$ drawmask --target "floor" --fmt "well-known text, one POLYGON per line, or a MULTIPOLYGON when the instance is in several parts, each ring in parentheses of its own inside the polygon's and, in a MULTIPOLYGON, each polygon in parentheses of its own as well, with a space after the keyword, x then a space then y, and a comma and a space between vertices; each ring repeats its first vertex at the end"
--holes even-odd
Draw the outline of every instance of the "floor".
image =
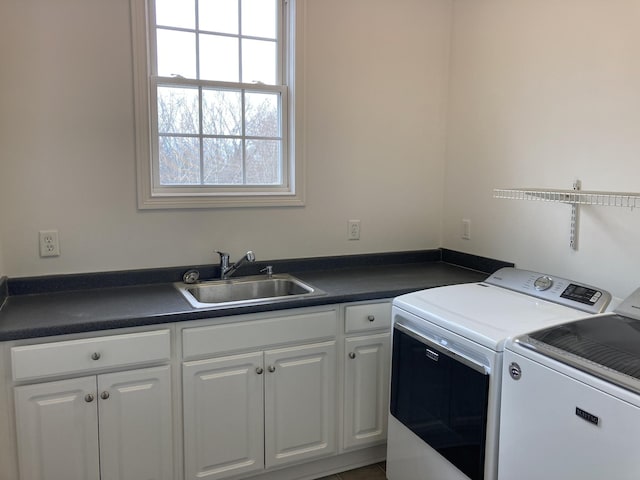
POLYGON ((386 480, 385 469, 387 465, 383 462, 377 464, 371 465, 329 476, 322 478, 318 480, 386 480))

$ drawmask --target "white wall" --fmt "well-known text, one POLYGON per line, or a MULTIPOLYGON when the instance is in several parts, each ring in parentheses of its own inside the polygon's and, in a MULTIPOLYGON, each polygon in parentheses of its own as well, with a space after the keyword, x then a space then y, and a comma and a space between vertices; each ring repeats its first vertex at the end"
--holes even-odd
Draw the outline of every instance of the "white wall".
POLYGON ((603 286, 622 298, 640 285, 640 254, 640 212, 617 208, 582 207, 578 252, 568 248, 570 209, 568 205, 492 199, 492 188, 505 187, 571 188, 574 179, 581 178, 585 190, 640 191, 640 3, 636 0, 558 0, 551 2, 536 0, 456 0, 454 11, 450 106, 443 242, 445 247, 516 262, 519 267, 548 272, 603 286), (472 219, 472 240, 460 240, 461 218, 472 219))
POLYGON ((67 0, 63 2, 7 0, 0 3, 0 43, 3 47, 3 63, 0 78, 0 159, 4 188, 0 189, 0 201, 9 205, 7 216, 0 223, 0 236, 4 245, 4 271, 10 276, 111 270, 218 262, 213 249, 227 249, 236 257, 251 247, 260 259, 269 259, 436 248, 441 242, 444 154, 444 114, 450 21, 449 0, 307 0, 305 80, 306 125, 304 133, 307 167, 307 204, 305 208, 233 209, 194 211, 140 211, 136 210, 129 2, 125 0, 67 0), (37 231, 43 229, 59 229, 62 256, 44 259, 38 258, 37 231), (346 241, 348 218, 362 220, 361 241, 346 241))

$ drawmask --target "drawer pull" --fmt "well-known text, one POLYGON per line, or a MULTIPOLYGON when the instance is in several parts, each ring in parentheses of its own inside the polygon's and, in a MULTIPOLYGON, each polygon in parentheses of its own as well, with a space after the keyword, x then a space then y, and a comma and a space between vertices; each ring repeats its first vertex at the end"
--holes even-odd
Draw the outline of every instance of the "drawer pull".
POLYGON ((348 355, 350 359, 355 359, 356 357, 356 353, 354 352, 350 352, 348 355))
POLYGON ((98 352, 94 352, 91 356, 92 360, 99 360, 101 358, 101 354, 98 352))
POLYGON ((367 318, 368 321, 373 322, 375 321, 375 316, 373 315, 368 315, 367 318))
POLYGON ((93 394, 86 394, 84 398, 85 402, 90 403, 95 399, 93 398, 95 398, 93 394))
POLYGON ((109 398, 110 396, 109 392, 107 391, 103 391, 100 396, 101 398, 101 399, 105 400, 109 398))

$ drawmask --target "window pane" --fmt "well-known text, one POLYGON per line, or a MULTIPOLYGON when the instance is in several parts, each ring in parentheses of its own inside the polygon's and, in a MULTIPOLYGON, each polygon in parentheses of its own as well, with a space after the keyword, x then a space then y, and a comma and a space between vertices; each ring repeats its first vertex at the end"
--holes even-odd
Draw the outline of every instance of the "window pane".
POLYGON ((254 36, 275 39, 277 28, 277 9, 276 0, 242 0, 242 34, 246 36, 254 36))
POLYGON ((280 142, 269 140, 248 140, 246 146, 246 184, 251 185, 263 184, 268 185, 278 185, 282 183, 282 177, 280 165, 280 142))
POLYGON ((156 8, 156 24, 159 25, 195 29, 195 7, 194 0, 156 0, 155 4, 156 8))
POLYGON ((187 185, 200 184, 200 155, 199 142, 197 138, 187 137, 179 137, 161 136, 159 139, 159 176, 161 185, 187 185))
POLYGON ((233 139, 203 139, 204 165, 204 184, 223 185, 243 184, 242 148, 242 144, 241 140, 233 139))
POLYGON ((259 82, 270 85, 276 84, 276 65, 277 61, 276 50, 276 42, 243 39, 242 42, 242 81, 246 83, 259 82))
POLYGON ((203 133, 207 135, 241 135, 242 131, 242 116, 241 95, 241 91, 234 91, 203 89, 203 133))
POLYGON ((197 88, 160 87, 160 85, 157 90, 158 94, 158 133, 172 133, 195 134, 199 133, 199 121, 198 92, 197 88))
POLYGON ((249 136, 270 137, 279 137, 279 121, 280 117, 279 112, 279 95, 275 94, 257 93, 246 92, 245 97, 245 113, 246 129, 245 134, 249 136))
POLYGON ((239 58, 238 39, 213 35, 200 34, 200 79, 224 81, 239 82, 239 58))
POLYGON ((200 30, 222 33, 234 34, 238 34, 239 21, 238 16, 238 0, 199 0, 199 26, 200 30))
POLYGON ((175 31, 158 28, 157 31, 157 59, 158 75, 165 76, 179 75, 188 78, 196 78, 195 34, 193 33, 175 31))

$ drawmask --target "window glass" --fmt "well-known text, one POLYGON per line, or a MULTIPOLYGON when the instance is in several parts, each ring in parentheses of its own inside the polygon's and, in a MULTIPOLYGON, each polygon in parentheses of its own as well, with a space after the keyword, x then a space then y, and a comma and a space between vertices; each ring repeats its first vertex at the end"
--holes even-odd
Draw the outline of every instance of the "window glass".
POLYGON ((195 0, 155 0, 155 7, 156 21, 157 25, 191 29, 195 28, 195 0))
POLYGON ((221 139, 204 139, 204 183, 211 185, 235 185, 243 183, 242 141, 235 139, 221 139))
POLYGON ((246 39, 242 39, 242 81, 246 83, 262 83, 272 85, 276 83, 276 73, 277 55, 275 42, 246 39))
POLYGON ((158 133, 171 133, 197 134, 199 130, 198 105, 199 94, 197 88, 171 87, 158 87, 158 133))
POLYGON ((200 183, 200 172, 199 163, 200 153, 199 142, 197 138, 189 137, 167 136, 159 136, 160 166, 159 170, 160 182, 163 185, 191 185, 200 183))
POLYGON ((199 0, 199 27, 201 30, 219 33, 238 34, 239 22, 239 9, 238 0, 199 0))
POLYGON ((246 184, 279 184, 281 181, 280 158, 280 142, 267 140, 248 140, 246 148, 247 167, 246 184))
POLYGON ((242 33, 244 36, 261 37, 271 39, 276 39, 277 24, 276 17, 274 14, 277 10, 276 0, 242 0, 242 33))
POLYGON ((227 37, 215 35, 202 34, 200 37, 200 78, 204 80, 212 80, 232 82, 239 82, 239 58, 238 39, 233 37, 227 37))
POLYGON ((178 31, 163 29, 157 29, 157 70, 159 76, 181 76, 185 78, 196 78, 195 34, 188 32, 178 31))
POLYGON ((241 91, 235 91, 207 89, 203 89, 203 133, 206 135, 230 135, 239 136, 242 132, 242 108, 241 91))
POLYGON ((245 109, 246 135, 250 136, 267 137, 275 137, 279 136, 279 100, 277 95, 251 92, 245 94, 245 109))

